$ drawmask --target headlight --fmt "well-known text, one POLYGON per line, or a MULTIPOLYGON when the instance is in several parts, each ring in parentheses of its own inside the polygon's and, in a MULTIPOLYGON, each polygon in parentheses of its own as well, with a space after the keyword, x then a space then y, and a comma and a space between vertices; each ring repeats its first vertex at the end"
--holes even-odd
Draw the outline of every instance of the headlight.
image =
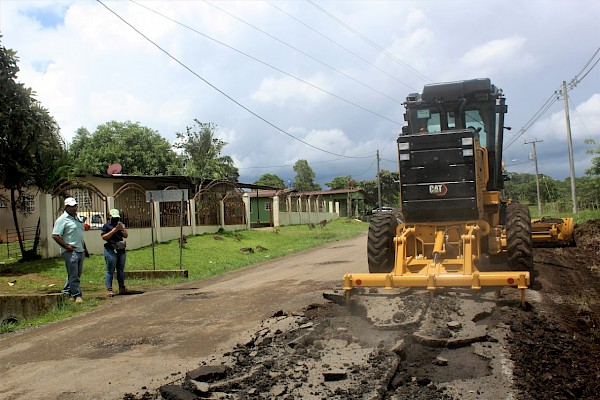
POLYGON ((463 155, 464 157, 473 156, 474 154, 474 152, 472 148, 468 149, 463 149, 463 155))
POLYGON ((473 145, 473 138, 471 137, 466 137, 462 138, 462 145, 464 146, 468 146, 473 145))
POLYGON ((410 160, 410 153, 404 153, 399 155, 401 156, 399 157, 400 161, 406 161, 410 160))
POLYGON ((409 150, 410 148, 409 142, 400 142, 398 145, 399 150, 409 150))

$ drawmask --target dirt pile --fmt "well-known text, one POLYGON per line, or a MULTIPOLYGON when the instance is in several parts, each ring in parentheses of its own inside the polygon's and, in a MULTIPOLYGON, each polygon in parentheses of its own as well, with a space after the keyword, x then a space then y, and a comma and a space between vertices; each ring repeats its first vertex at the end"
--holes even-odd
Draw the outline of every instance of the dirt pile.
POLYGON ((533 304, 532 312, 514 312, 504 318, 511 326, 512 336, 509 351, 515 364, 514 376, 520 399, 596 399, 600 391, 600 220, 594 220, 575 227, 576 247, 535 250, 535 268, 538 273, 538 285, 536 289, 541 296, 541 301, 533 304))

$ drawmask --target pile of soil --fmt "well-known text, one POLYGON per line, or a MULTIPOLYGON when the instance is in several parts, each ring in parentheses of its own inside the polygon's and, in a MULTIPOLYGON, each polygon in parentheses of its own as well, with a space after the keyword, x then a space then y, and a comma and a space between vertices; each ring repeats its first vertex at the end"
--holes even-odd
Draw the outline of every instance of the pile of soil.
POLYGON ((279 312, 263 322, 260 328, 232 350, 201 363, 197 369, 188 372, 185 379, 162 386, 156 393, 144 392, 124 394, 124 399, 299 399, 378 399, 409 400, 491 399, 504 398, 511 392, 519 399, 597 399, 600 389, 600 219, 577 226, 575 230, 576 247, 535 249, 536 285, 529 290, 526 310, 520 308, 515 288, 476 295, 460 293, 444 293, 427 302, 426 294, 409 292, 401 300, 405 307, 403 311, 390 303, 391 315, 380 320, 369 316, 368 307, 350 307, 332 303, 313 305, 298 313, 279 312), (470 330, 485 332, 469 340, 461 339, 460 317, 467 318, 470 330), (434 334, 434 339, 428 342, 421 337, 434 334), (508 374, 504 370, 507 364, 513 364, 508 374), (474 307, 467 311, 466 303, 474 307))
POLYGON ((535 268, 538 274, 535 290, 541 295, 541 302, 533 304, 532 312, 515 312, 507 315, 506 322, 511 325, 512 336, 509 351, 515 364, 514 382, 521 399, 595 399, 600 395, 600 220, 594 220, 575 227, 576 247, 549 249, 535 249, 535 268))

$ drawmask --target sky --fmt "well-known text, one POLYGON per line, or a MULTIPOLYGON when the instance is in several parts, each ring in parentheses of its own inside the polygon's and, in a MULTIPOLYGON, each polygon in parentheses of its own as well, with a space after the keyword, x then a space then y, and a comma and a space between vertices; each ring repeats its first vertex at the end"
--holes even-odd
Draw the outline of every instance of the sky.
POLYGON ((18 52, 20 70, 18 80, 34 90, 36 97, 56 119, 66 142, 70 144, 78 127, 93 132, 100 125, 113 120, 137 122, 156 131, 171 143, 196 120, 217 124, 216 137, 226 142, 222 154, 232 157, 240 173, 239 182, 252 183, 265 173, 275 174, 287 183, 296 177, 292 166, 300 159, 306 159, 323 188, 336 177, 350 175, 357 181, 376 178, 378 150, 381 169, 397 171, 396 140, 404 124, 402 103, 409 93, 420 92, 425 84, 487 77, 505 93, 508 108, 504 160, 509 172, 535 173, 531 142, 535 141, 539 172, 560 180, 570 177, 569 149, 562 83, 567 82, 575 175, 580 178, 592 164, 585 139, 593 139, 600 145, 600 55, 600 2, 595 0, 515 0, 332 1, 310 0, 280 1, 103 1, 0 0, 0 31, 2 45, 18 52))

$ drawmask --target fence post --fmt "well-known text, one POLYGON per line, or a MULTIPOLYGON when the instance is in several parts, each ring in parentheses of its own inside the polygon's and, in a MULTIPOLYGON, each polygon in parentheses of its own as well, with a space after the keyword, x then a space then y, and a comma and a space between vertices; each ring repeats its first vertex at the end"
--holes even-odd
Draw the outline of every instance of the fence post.
POLYGON ((196 214, 195 205, 195 201, 193 198, 188 200, 189 208, 189 218, 191 227, 192 235, 196 235, 197 233, 196 214))
POLYGON ((244 203, 244 208, 246 224, 246 229, 250 230, 251 229, 251 225, 250 204, 250 199, 248 193, 244 193, 242 197, 242 199, 244 203))
POLYGON ((162 240, 162 233, 160 213, 160 203, 159 201, 155 201, 151 203, 154 207, 153 211, 154 213, 154 221, 156 230, 156 234, 155 241, 161 244, 162 240))
POLYGON ((272 212, 273 218, 273 226, 276 227, 280 226, 279 213, 280 211, 279 196, 275 195, 273 198, 273 208, 272 212))
POLYGON ((222 199, 219 201, 220 225, 222 229, 225 229, 226 224, 225 223, 225 204, 224 199, 222 199))

